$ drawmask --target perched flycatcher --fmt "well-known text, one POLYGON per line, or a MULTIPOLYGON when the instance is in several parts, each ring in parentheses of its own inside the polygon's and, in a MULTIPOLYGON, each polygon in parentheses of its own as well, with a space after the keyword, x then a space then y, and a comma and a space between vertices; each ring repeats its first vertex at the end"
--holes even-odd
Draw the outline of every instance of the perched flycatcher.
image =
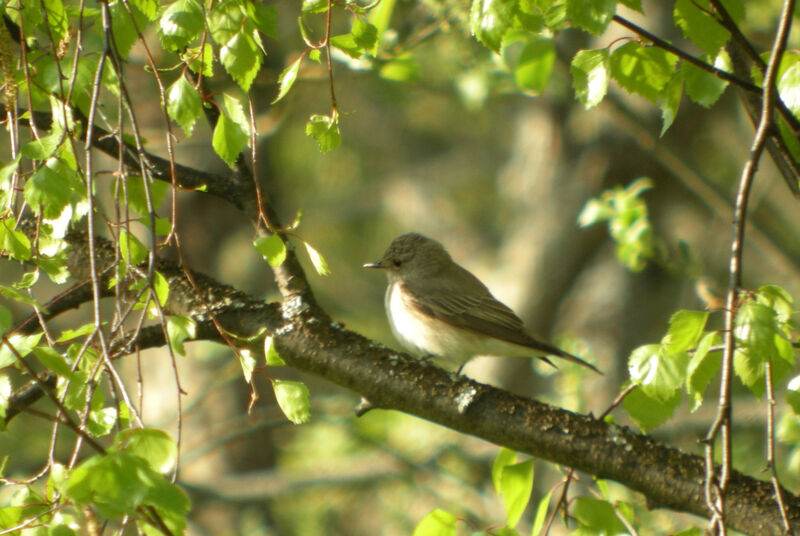
POLYGON ((480 355, 519 357, 538 357, 553 365, 545 356, 552 355, 580 364, 602 374, 597 368, 580 358, 558 348, 527 331, 519 317, 508 307, 496 299, 478 278, 455 262, 440 243, 417 233, 407 233, 396 238, 378 262, 365 264, 364 267, 385 270, 389 282, 385 297, 385 308, 393 334, 406 349, 417 357, 431 357, 437 365, 460 370, 471 359, 480 355))

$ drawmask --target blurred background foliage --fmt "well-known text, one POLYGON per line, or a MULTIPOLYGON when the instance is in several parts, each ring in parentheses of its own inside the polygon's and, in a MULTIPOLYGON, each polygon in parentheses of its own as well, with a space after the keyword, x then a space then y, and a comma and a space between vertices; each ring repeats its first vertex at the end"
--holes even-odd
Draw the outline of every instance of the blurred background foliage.
MULTIPOLYGON (((540 95, 522 95, 488 50, 470 36, 465 21, 469 7, 465 1, 397 1, 391 24, 398 43, 412 42, 402 74, 338 55, 334 63, 336 96, 341 113, 342 145, 324 155, 304 132, 306 117, 330 109, 327 74, 323 67, 306 61, 289 96, 272 107, 278 75, 305 46, 297 30, 298 1, 277 1, 279 38, 265 40, 266 63, 252 86, 259 132, 257 172, 264 190, 288 222, 299 209, 305 214, 297 233, 324 253, 333 275, 319 278, 307 262, 310 279, 321 305, 346 326, 396 349, 383 313, 384 278, 361 269, 361 264, 377 259, 394 236, 413 229, 443 242, 455 259, 478 275, 536 331, 597 364, 607 375, 598 378, 564 363, 557 372, 526 360, 479 358, 465 370, 471 377, 578 411, 599 414, 610 404, 627 378, 627 356, 636 346, 660 340, 675 309, 703 309, 703 292, 725 287, 731 236, 731 201, 754 131, 732 89, 710 110, 684 100, 673 126, 660 138, 661 114, 648 103, 611 85, 609 97, 589 112, 574 98, 568 66, 577 49, 605 47, 632 34, 617 25, 596 38, 570 29, 558 35, 555 67, 548 88, 540 95), (644 194, 663 261, 633 273, 619 264, 604 227, 578 228, 578 214, 591 197, 646 175, 653 187, 644 194)), ((193 499, 190 534, 295 535, 405 535, 432 509, 439 506, 462 516, 474 530, 503 524, 502 501, 491 491, 490 468, 497 447, 405 415, 375 409, 360 419, 352 416, 357 397, 316 378, 281 369, 267 373, 307 382, 312 394, 312 423, 291 426, 276 407, 267 380, 255 377, 263 396, 247 415, 248 388, 229 348, 194 342, 176 364, 183 391, 180 483, 193 499)), ((267 301, 278 297, 269 270, 252 247, 253 228, 240 214, 216 198, 179 192, 178 227, 188 265, 267 301)), ((747 288, 773 282, 800 296, 800 211, 773 166, 764 159, 753 191, 744 276, 747 288)), ((122 363, 129 389, 135 393, 140 373, 144 421, 177 435, 177 386, 171 363, 164 351, 147 351, 122 363)), ((166 156, 157 85, 147 70, 142 45, 134 44, 126 71, 148 150, 166 156)), ((0 434, 0 451, 9 456, 6 476, 23 479, 38 471, 50 432, 46 423, 24 414, 10 424, 10 434, 0 434)), ((765 409, 750 396, 736 401, 734 457, 736 468, 762 478, 765 409)), ((691 415, 684 405, 654 435, 695 454, 716 410, 713 382, 704 405, 691 415)), ((189 141, 177 130, 176 161, 197 168, 226 172, 226 165, 209 149, 210 127, 202 121, 189 141)), ((612 485, 611 498, 636 501, 643 534, 672 534, 693 520, 671 512, 649 511, 628 490, 612 485)), ((645 16, 619 8, 626 16, 678 45, 687 43, 672 24, 671 3, 644 2, 645 16)), ((749 2, 743 29, 764 51, 769 47, 778 1, 749 2)), ((790 448, 800 439, 800 426, 788 416, 781 425, 780 475, 790 490, 797 491, 800 456, 790 448)), ((560 480, 560 469, 537 461, 534 502, 560 480)), ((592 478, 583 475, 574 492, 589 495, 592 478)), ((17 280, 19 269, 3 264, 4 279, 17 280)), ((231 90, 231 81, 211 81, 213 90, 231 90)), ((174 65, 175 57, 161 52, 157 65, 174 65)), ((348 20, 341 15, 332 21, 345 32, 348 20)), ((613 415, 622 424, 631 423, 620 409, 613 415)), ((98 166, 114 170, 116 163, 104 158, 98 166)), ((569 532, 557 522, 550 534, 569 532)), ((180 72, 163 72, 167 84, 180 72)), ((532 507, 522 522, 531 523, 532 507)), ((721 327, 720 313, 711 322, 721 327)))

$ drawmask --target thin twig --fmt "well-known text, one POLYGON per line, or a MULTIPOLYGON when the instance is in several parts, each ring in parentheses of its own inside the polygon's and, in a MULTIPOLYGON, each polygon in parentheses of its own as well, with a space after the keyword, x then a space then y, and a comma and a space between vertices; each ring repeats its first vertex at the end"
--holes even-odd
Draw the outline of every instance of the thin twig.
POLYGON ((724 340, 725 348, 723 354, 718 413, 706 437, 705 452, 706 476, 706 504, 712 513, 708 531, 722 535, 726 534, 724 506, 724 493, 732 471, 731 388, 732 367, 735 344, 734 331, 739 292, 742 285, 742 262, 748 199, 753 180, 770 131, 774 128, 773 116, 777 95, 775 83, 781 58, 786 47, 795 0, 786 0, 783 5, 781 18, 765 73, 761 115, 748 159, 743 168, 734 208, 733 231, 729 271, 729 285, 726 307, 724 340), (715 485, 714 446, 718 434, 722 435, 721 472, 715 485))
POLYGON ((775 445, 774 414, 775 402, 774 395, 771 357, 765 361, 766 404, 767 414, 767 428, 766 432, 767 444, 767 468, 770 472, 776 502, 784 529, 786 535, 790 535, 794 534, 787 516, 785 503, 777 472, 775 461, 775 445))

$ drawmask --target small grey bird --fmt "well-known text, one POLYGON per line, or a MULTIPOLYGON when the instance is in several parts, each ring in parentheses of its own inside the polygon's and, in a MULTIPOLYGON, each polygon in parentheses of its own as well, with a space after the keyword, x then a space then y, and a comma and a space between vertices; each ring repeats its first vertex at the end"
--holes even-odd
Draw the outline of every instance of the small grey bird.
POLYGON ((519 357, 538 357, 553 365, 544 355, 554 355, 582 365, 602 374, 598 369, 589 363, 527 332, 520 318, 508 307, 496 299, 478 278, 455 262, 440 243, 417 233, 408 233, 395 238, 378 262, 364 264, 365 268, 385 269, 389 283, 385 297, 385 307, 393 334, 407 350, 418 357, 431 357, 436 364, 459 371, 471 359, 480 355, 519 357))

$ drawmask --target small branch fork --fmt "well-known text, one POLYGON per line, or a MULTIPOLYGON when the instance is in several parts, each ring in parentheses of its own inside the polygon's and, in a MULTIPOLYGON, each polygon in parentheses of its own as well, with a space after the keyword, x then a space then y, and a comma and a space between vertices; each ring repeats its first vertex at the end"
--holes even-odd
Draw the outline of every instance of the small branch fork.
MULTIPOLYGON (((748 160, 743 167, 735 203, 733 221, 733 234, 729 270, 729 285, 726 303, 724 346, 717 416, 705 439, 705 464, 706 470, 705 495, 707 506, 712 513, 708 526, 708 533, 723 536, 727 535, 725 503, 725 494, 732 472, 732 434, 731 419, 732 415, 731 386, 735 345, 734 329, 739 297, 742 286, 742 261, 749 193, 767 140, 774 130, 774 112, 778 99, 775 82, 779 65, 787 43, 795 0, 784 0, 779 26, 766 68, 760 117, 748 160), (718 436, 721 441, 721 467, 718 475, 714 463, 714 447, 718 436)), ((785 513, 780 488, 776 486, 776 499, 786 531, 791 532, 785 513)), ((777 485, 777 476, 773 480, 777 485)))

